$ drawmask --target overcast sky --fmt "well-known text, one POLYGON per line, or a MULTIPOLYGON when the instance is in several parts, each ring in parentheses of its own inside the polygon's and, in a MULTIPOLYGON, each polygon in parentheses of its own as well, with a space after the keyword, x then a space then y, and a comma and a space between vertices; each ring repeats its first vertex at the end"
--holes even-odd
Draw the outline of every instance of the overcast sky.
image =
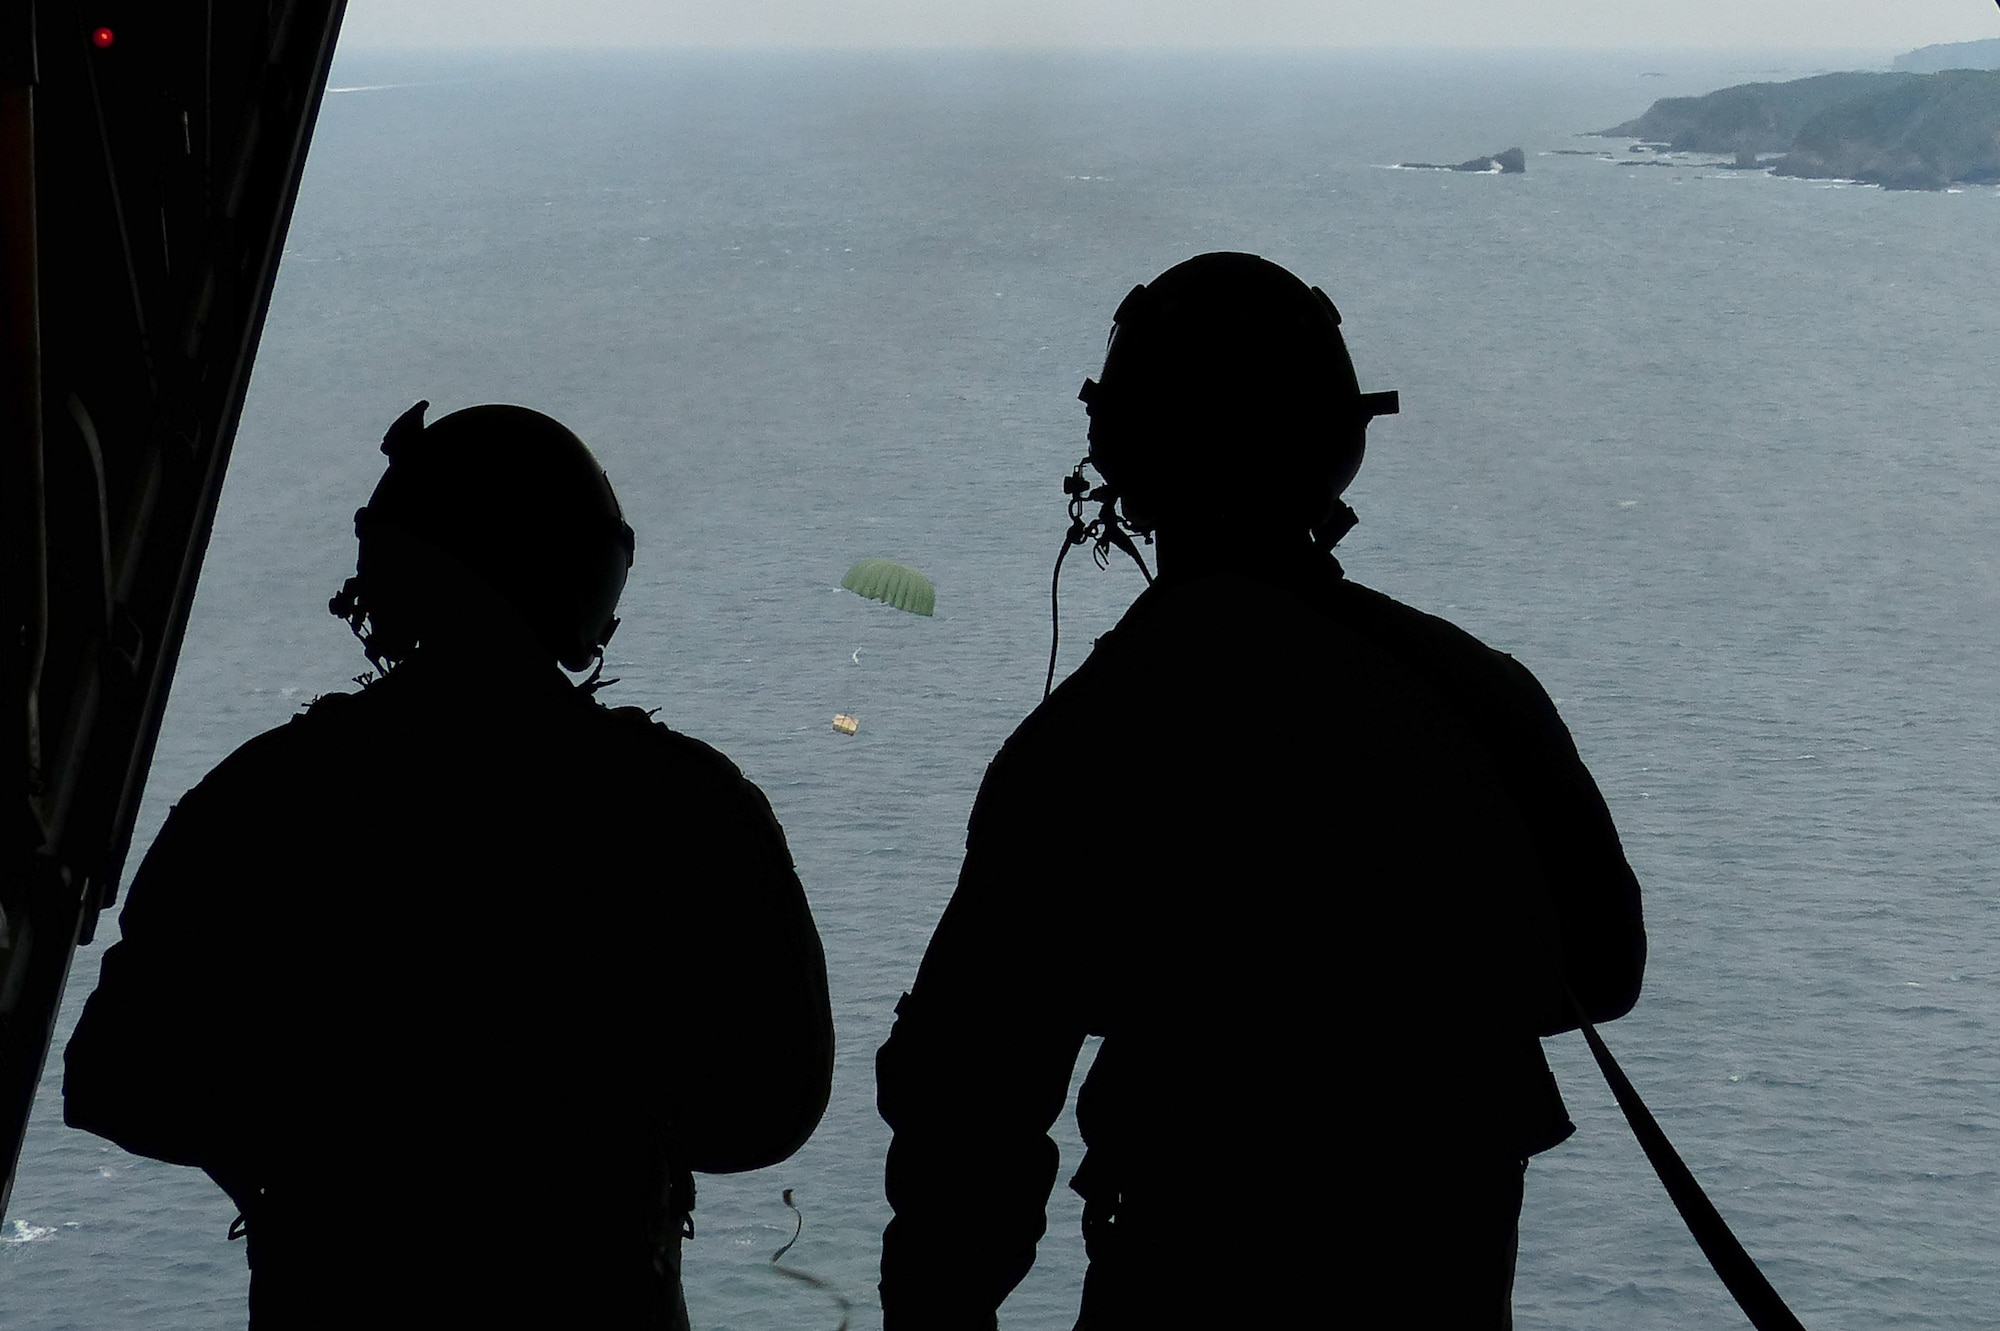
POLYGON ((850 46, 1127 46, 1813 47, 1899 51, 1933 43, 2000 36, 2000 6, 1989 0, 886 0, 350 0, 343 44, 351 49, 388 46, 544 46, 827 45, 850 46))

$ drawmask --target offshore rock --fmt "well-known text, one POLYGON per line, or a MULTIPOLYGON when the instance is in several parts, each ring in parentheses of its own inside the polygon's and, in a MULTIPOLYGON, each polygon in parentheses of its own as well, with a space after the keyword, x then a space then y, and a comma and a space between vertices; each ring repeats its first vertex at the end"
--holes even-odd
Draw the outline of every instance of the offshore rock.
POLYGON ((1413 162, 1399 163, 1401 167, 1407 169, 1445 170, 1462 172, 1512 174, 1526 173, 1525 152, 1519 147, 1512 147, 1488 156, 1477 157, 1457 164, 1444 164, 1413 162))

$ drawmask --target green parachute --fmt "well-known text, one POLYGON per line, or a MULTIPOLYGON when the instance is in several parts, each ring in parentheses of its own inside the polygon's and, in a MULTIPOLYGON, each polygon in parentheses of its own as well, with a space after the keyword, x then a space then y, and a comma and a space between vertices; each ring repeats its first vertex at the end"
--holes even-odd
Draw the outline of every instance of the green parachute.
POLYGON ((928 617, 934 614, 935 590, 930 580, 922 573, 905 565, 883 558, 868 558, 855 563, 842 579, 841 586, 866 598, 883 602, 897 609, 928 617))

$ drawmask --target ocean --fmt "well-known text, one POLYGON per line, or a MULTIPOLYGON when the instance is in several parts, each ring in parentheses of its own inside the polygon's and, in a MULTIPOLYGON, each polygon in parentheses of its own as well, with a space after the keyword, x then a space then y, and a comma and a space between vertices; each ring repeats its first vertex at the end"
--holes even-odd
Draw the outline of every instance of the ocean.
MULTIPOLYGON (((1888 61, 1886 52, 1020 54, 1016 53, 346 54, 320 121, 127 873, 177 796, 230 751, 366 666, 324 602, 353 568, 351 516, 380 474, 380 433, 411 402, 523 401, 566 420, 599 452, 639 535, 607 692, 725 750, 770 794, 826 941, 840 1047, 832 1105, 812 1142, 781 1167, 702 1182, 686 1288, 696 1327, 751 1328, 873 1325, 885 1129, 873 1110, 872 1060, 954 882, 967 812, 990 754, 1039 699, 1049 639, 1047 579, 1066 522, 1059 482, 1086 446, 1077 386, 1098 367, 1111 312, 1132 285, 1201 250, 1249 249, 1289 266, 1337 300, 1365 389, 1400 389, 1403 414, 1376 423, 1342 557, 1352 577, 1459 622, 1538 672, 1601 784, 1645 889, 1652 958, 1640 1007, 1604 1034, 1729 1221, 1814 1331, 2000 1324, 2000 458, 1993 365, 2000 362, 2000 189, 1911 194, 1674 163, 1624 167, 1626 143, 1575 136, 1638 115, 1657 97, 1888 61), (937 582, 936 618, 908 616, 839 590, 848 564, 878 554, 919 566, 937 582), (1522 176, 1400 171, 1518 145, 1522 176), (787 1261, 826 1289, 777 1277, 768 1258, 792 1232, 789 1187, 806 1219, 787 1261)), ((52 1057, 0 1245, 0 1325, 11 1328, 207 1328, 241 1323, 247 1277, 225 1198, 197 1174, 139 1159, 60 1125, 60 1056, 52 1057)), ((1521 1328, 1739 1326, 1573 1034, 1547 1042, 1579 1134, 1530 1168, 1515 1301, 1521 1328)), ((1068 1328, 1083 1271, 1075 1198, 1059 1186, 1036 1270, 1002 1310, 1010 1331, 1068 1328)), ((1136 572, 1074 559, 1063 576, 1063 672, 1139 590, 1136 572)), ((1295 1208, 1256 1218, 1274 1263, 1312 1262, 1339 1240, 1339 1178, 1300 1177, 1295 1208)), ((540 1239, 589 1216, 497 1215, 493 1238, 534 1262, 540 1239)), ((1204 1173, 1285 1166, 1265 1142, 1210 1142, 1204 1173)), ((109 917, 72 975, 58 1049, 117 930, 109 917)), ((380 925, 359 895, 329 912, 360 941, 380 925)), ((1255 462, 1217 472, 1257 504, 1255 462)), ((1079 1150, 1069 1116, 1057 1126, 1068 1173, 1079 1150)), ((421 1223, 384 1196, 381 1227, 421 1223)), ((1076 820, 1090 824, 1091 779, 1078 775, 1076 820)), ((355 1232, 347 1258, 365 1270, 372 1234, 355 1232)))

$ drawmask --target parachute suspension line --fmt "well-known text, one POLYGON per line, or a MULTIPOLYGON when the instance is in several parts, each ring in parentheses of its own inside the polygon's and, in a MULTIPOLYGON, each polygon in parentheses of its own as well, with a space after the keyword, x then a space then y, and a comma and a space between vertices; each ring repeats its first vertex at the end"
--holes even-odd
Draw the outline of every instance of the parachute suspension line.
POLYGON ((1108 484, 1092 487, 1082 473, 1090 459, 1082 459, 1064 481, 1071 523, 1055 563, 1051 584, 1052 641, 1043 701, 1051 695, 1059 643, 1059 582, 1061 569, 1070 547, 1093 543, 1093 558, 1100 569, 1108 567, 1110 547, 1116 546, 1134 561, 1149 587, 1156 579, 1132 539, 1127 522, 1116 510, 1117 495, 1108 484), (1083 515, 1086 503, 1099 503, 1098 515, 1086 522, 1083 515))

